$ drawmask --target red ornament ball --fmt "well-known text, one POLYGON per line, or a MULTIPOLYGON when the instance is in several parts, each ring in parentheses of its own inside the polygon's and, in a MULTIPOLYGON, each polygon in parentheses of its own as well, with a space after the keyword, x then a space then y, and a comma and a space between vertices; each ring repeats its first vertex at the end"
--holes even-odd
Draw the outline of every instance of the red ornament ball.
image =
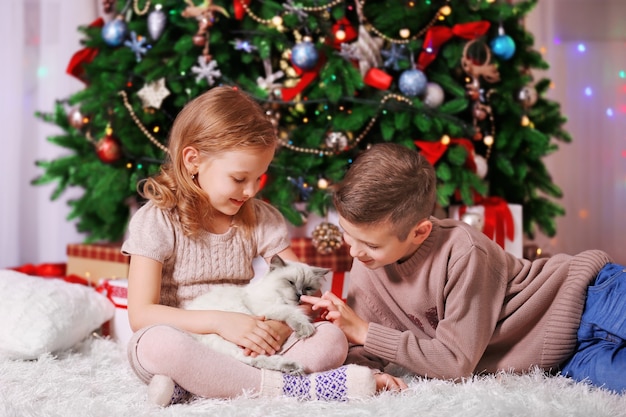
POLYGON ((107 135, 99 140, 96 145, 96 151, 99 158, 102 162, 107 163, 113 163, 119 160, 121 156, 121 144, 119 140, 115 137, 111 135, 107 135))

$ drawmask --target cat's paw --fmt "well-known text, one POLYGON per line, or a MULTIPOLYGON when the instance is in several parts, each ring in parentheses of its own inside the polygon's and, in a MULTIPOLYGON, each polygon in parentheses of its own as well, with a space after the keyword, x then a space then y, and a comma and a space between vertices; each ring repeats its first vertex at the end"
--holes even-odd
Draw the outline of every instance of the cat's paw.
POLYGON ((304 367, 299 364, 295 362, 290 361, 286 361, 278 370, 284 373, 286 373, 296 375, 303 375, 304 373, 304 367))
POLYGON ((315 331, 315 327, 312 323, 308 322, 303 322, 305 323, 296 323, 293 328, 295 335, 300 339, 306 338, 311 336, 315 331))
POLYGON ((296 362, 291 360, 285 359, 284 357, 277 355, 269 356, 261 355, 251 360, 250 364, 258 368, 262 368, 279 371, 283 373, 298 375, 303 374, 304 370, 303 366, 296 362))

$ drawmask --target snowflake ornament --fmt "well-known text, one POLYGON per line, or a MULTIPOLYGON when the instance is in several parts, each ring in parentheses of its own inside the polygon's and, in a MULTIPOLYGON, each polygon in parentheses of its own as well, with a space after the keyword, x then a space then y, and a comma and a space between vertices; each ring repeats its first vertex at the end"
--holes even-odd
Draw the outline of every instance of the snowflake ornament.
POLYGON ((277 81, 284 76, 284 72, 280 70, 276 72, 272 72, 271 61, 267 58, 263 60, 265 73, 265 77, 257 77, 257 84, 259 87, 268 91, 272 90, 281 86, 277 81))
POLYGON ((151 107, 156 109, 160 108, 163 101, 166 97, 170 95, 170 91, 166 88, 165 83, 165 77, 158 80, 147 84, 142 87, 137 93, 141 100, 144 107, 151 107))
POLYGON ((125 40, 124 45, 130 48, 135 55, 137 62, 140 62, 142 58, 147 52, 151 46, 147 44, 145 37, 141 36, 137 36, 136 32, 132 31, 131 34, 131 40, 125 40))
POLYGON ((342 43, 340 52, 335 52, 347 61, 358 61, 360 58, 360 52, 357 47, 356 43, 352 44, 342 43))
POLYGON ((288 0, 285 5, 283 3, 283 7, 288 14, 292 14, 296 15, 297 18, 300 23, 302 23, 307 19, 308 15, 306 11, 304 10, 302 6, 294 4, 293 0, 288 0))
POLYGON ((390 49, 380 51, 381 55, 385 58, 384 67, 391 67, 396 71, 400 70, 400 65, 399 67, 398 61, 405 58, 405 54, 406 46, 393 43, 390 49))
POLYGON ((308 184, 304 178, 300 176, 297 179, 292 177, 288 177, 289 182, 296 187, 300 194, 300 198, 304 201, 308 200, 314 190, 312 186, 308 184))
POLYGON ((235 49, 236 50, 242 50, 248 53, 250 53, 258 49, 255 45, 254 45, 248 40, 246 40, 236 39, 234 43, 235 49))
POLYGON ((217 67, 217 62, 211 59, 207 62, 204 56, 199 56, 197 61, 199 65, 191 67, 191 71, 196 74, 196 82, 199 83, 204 77, 210 86, 212 86, 217 78, 221 77, 221 71, 217 67))

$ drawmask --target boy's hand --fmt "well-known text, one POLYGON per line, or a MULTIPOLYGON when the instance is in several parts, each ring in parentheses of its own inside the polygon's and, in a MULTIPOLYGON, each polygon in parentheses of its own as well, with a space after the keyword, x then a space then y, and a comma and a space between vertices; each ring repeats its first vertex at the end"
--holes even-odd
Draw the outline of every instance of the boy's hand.
POLYGON ((345 302, 331 292, 328 291, 321 296, 323 297, 302 296, 301 301, 312 305, 312 311, 323 310, 320 317, 331 322, 340 328, 344 333, 350 343, 364 345, 369 323, 360 318, 345 302))
POLYGON ((376 382, 376 392, 389 391, 400 391, 407 388, 407 384, 400 378, 384 373, 378 373, 374 375, 376 382))

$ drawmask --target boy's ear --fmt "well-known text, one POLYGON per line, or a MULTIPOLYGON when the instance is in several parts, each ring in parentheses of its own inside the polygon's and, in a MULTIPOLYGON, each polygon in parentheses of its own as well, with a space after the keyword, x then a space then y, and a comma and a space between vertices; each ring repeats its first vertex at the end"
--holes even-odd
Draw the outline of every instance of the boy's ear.
POLYGON ((186 168, 191 175, 197 173, 197 169, 199 162, 199 153, 196 148, 191 146, 188 146, 183 149, 182 154, 184 163, 186 168))
POLYGON ((418 245, 422 243, 430 235, 433 226, 431 220, 423 220, 415 225, 409 234, 409 238, 412 239, 413 243, 418 245))

